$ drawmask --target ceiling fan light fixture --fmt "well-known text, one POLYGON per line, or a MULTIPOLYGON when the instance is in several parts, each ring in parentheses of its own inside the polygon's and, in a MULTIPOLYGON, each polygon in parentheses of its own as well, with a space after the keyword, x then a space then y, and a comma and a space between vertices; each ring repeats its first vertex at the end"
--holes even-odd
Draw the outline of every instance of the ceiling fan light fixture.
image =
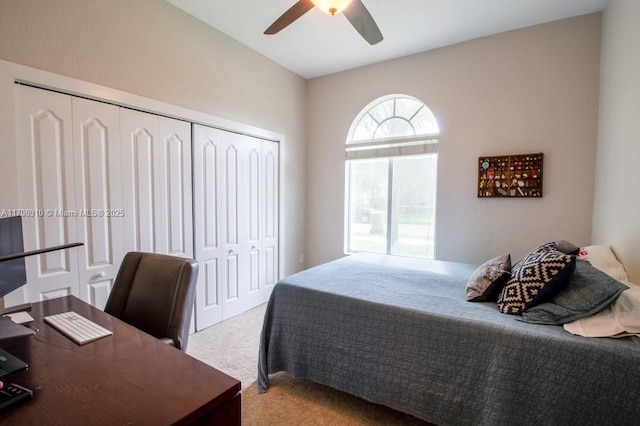
POLYGON ((334 15, 342 12, 351 4, 353 0, 310 0, 318 9, 328 14, 334 15))

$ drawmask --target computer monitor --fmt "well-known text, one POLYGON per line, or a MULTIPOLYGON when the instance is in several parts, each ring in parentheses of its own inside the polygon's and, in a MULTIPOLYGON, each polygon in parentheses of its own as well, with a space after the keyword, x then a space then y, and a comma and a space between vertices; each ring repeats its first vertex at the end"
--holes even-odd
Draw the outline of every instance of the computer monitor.
MULTIPOLYGON (((6 260, 0 261, 0 298, 27 283, 25 260, 23 256, 12 258, 14 255, 18 255, 24 252, 23 236, 22 229, 22 218, 20 216, 0 218, 0 258, 4 257, 6 260)), ((15 357, 0 347, 0 376, 22 369, 27 367, 27 363, 15 357)), ((22 334, 28 330, 12 323, 7 319, 0 319, 0 339, 9 338, 12 336, 22 334)))
MULTIPOLYGON (((25 257, 73 247, 82 245, 82 243, 73 243, 33 250, 25 252, 24 248, 22 228, 22 216, 0 218, 0 298, 28 283, 27 282, 25 257)), ((29 335, 34 333, 31 329, 14 323, 6 318, 0 318, 0 345, 3 340, 29 335)), ((0 376, 28 367, 27 363, 13 356, 0 347, 0 376)), ((22 309, 30 307, 30 304, 0 310, 22 309)))
MULTIPOLYGON (((22 229, 22 218, 19 216, 0 218, 0 256, 18 255, 24 252, 23 236, 22 229)), ((0 261, 0 297, 2 297, 27 283, 25 260, 23 256, 8 260, 0 261)))

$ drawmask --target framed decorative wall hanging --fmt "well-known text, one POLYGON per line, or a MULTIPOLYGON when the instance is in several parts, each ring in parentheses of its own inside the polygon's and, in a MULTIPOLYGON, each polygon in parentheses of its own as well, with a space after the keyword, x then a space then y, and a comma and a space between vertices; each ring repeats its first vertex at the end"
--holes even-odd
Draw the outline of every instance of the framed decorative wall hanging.
POLYGON ((495 156, 487 156, 479 157, 478 164, 478 181, 477 194, 479 198, 501 197, 508 198, 538 198, 543 196, 543 153, 536 153, 532 154, 526 154, 495 156))

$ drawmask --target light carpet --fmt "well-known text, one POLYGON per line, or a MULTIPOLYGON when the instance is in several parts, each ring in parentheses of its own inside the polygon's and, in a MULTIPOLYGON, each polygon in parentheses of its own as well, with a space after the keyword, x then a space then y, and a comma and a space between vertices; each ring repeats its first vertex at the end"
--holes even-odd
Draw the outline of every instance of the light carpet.
POLYGON ((187 353, 197 359, 241 381, 243 390, 257 380, 259 340, 266 308, 266 303, 246 312, 191 335, 188 340, 187 353))

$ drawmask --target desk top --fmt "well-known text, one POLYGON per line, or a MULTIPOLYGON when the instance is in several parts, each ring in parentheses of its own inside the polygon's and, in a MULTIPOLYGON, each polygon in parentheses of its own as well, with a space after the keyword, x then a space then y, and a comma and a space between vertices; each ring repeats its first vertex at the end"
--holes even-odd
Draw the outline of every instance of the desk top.
POLYGON ((0 379, 5 383, 16 383, 34 390, 34 400, 0 413, 0 424, 154 424, 187 424, 236 396, 240 389, 239 381, 152 337, 72 296, 32 304, 31 315, 35 321, 29 326, 37 330, 36 334, 0 342, 0 347, 30 364, 28 369, 6 375, 0 379), (79 346, 44 322, 42 317, 72 310, 113 331, 113 335, 79 346))

